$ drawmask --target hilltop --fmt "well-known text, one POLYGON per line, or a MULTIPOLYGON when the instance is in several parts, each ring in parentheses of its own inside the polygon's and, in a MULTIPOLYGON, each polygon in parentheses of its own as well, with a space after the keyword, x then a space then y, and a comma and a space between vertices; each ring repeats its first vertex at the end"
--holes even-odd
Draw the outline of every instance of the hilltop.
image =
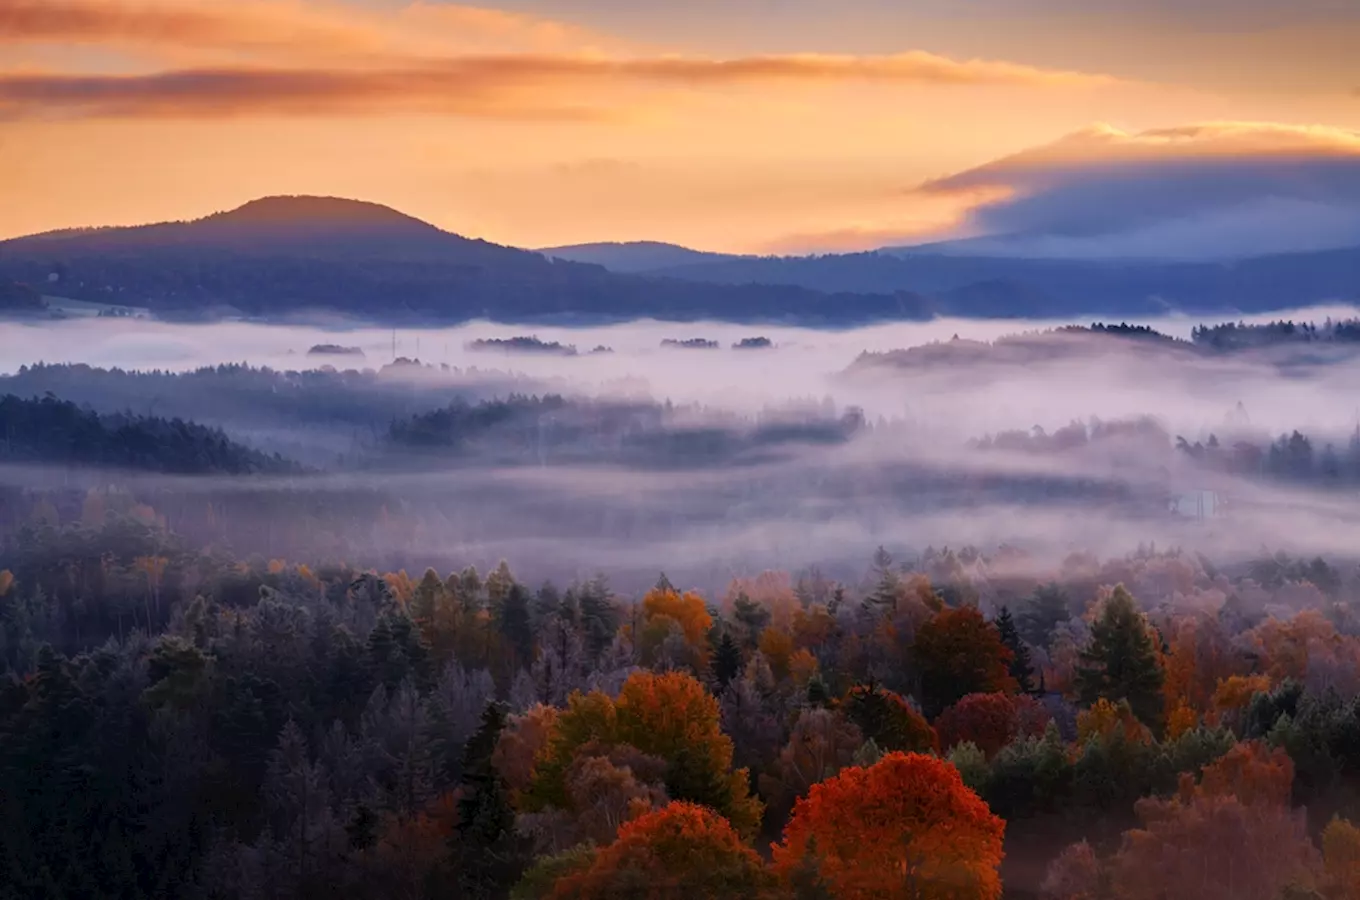
POLYGON ((186 318, 233 316, 281 318, 311 313, 337 314, 380 322, 456 322, 479 318, 503 321, 602 321, 648 317, 673 320, 792 321, 814 324, 924 318, 930 314, 924 299, 905 292, 843 297, 793 286, 700 284, 661 277, 629 275, 457 235, 379 204, 328 197, 267 197, 195 220, 128 227, 67 230, 0 242, 0 278, 51 284, 73 300, 141 305, 164 317, 186 318))

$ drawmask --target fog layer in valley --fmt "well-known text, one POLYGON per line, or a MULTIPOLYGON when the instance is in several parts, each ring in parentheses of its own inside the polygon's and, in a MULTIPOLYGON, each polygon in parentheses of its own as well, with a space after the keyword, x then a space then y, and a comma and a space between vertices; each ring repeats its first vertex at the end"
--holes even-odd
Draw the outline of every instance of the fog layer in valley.
MULTIPOLYGON (((179 476, 130 471, 131 466, 13 462, 3 470, 9 522, 21 520, 25 491, 128 489, 189 531, 205 527, 239 551, 279 555, 307 550, 370 565, 533 561, 529 576, 591 575, 586 566, 641 584, 660 568, 707 586, 763 568, 858 568, 876 545, 911 554, 931 545, 1015 546, 1029 552, 1036 568, 1077 550, 1119 555, 1149 541, 1203 551, 1226 563, 1276 549, 1349 556, 1360 542, 1354 460, 1360 354, 1341 344, 1210 353, 1183 342, 1148 342, 1086 333, 1015 356, 980 348, 984 362, 885 353, 939 341, 983 341, 1066 323, 945 321, 841 331, 644 322, 604 328, 520 330, 487 324, 421 332, 225 324, 196 326, 88 319, 0 328, 0 395, 58 398, 100 413, 184 419, 223 429, 225 439, 297 462, 291 475, 179 476), (471 342, 533 334, 546 346, 528 350, 474 349, 471 342), (1271 443, 1296 431, 1309 443, 1302 463, 1271 443), (1207 496, 1211 508, 1170 509, 1178 498, 1207 496), (662 341, 716 341, 713 349, 662 347, 662 341), (760 336, 774 346, 734 350, 740 340, 760 336), (251 367, 195 373, 199 367, 243 363, 251 367), (549 405, 526 397, 561 395, 549 405), (393 355, 423 364, 391 365, 393 355)), ((1140 323, 1184 339, 1198 322, 1178 319, 1140 323)), ((1291 317, 1320 323, 1350 310, 1307 310, 1291 317)))

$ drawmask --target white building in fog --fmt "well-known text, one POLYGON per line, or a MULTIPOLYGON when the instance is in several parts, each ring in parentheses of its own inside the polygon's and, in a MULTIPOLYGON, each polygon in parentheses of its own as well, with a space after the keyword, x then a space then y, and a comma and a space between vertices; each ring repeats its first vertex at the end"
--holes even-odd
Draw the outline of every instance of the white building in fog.
POLYGON ((1223 514, 1223 499, 1217 492, 1206 490, 1193 490, 1173 495, 1169 501, 1170 511, 1185 518, 1197 520, 1206 520, 1220 518, 1223 514))

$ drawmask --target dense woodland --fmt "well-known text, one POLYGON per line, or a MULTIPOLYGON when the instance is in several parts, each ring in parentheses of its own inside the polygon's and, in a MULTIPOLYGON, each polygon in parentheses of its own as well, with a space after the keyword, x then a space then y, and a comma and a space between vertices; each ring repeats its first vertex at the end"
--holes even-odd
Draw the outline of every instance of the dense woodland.
MULTIPOLYGON (((799 519, 814 535, 839 510, 864 518, 1003 500, 1169 516, 1162 497, 1123 483, 1117 461, 1328 489, 1360 482, 1360 438, 1260 434, 1241 407, 1211 436, 1175 437, 1152 417, 996 434, 959 449, 1057 463, 980 472, 915 462, 902 449, 921 433, 826 402, 749 416, 646 400, 582 399, 506 373, 444 370, 407 360, 380 370, 289 372, 230 365, 180 374, 34 365, 0 381, 0 459, 21 474, 0 485, 0 900, 88 898, 533 898, 1043 900, 1360 900, 1360 714, 1360 571, 1355 560, 1262 552, 1242 563, 1149 546, 1115 558, 1016 547, 858 551, 860 562, 764 572, 749 560, 715 559, 700 587, 679 563, 618 588, 626 569, 593 561, 581 547, 644 544, 676 559, 690 528, 799 519), (632 473, 662 485, 649 502, 624 489, 595 491, 565 477, 594 465, 620 484, 632 473), (279 434, 329 452, 325 473, 261 451, 279 434), (844 455, 828 466, 819 452, 891 446, 899 456, 844 455), (1101 459, 1109 476, 1043 473, 1101 459), (497 565, 496 545, 529 548, 497 565)), ((1119 339, 1207 354, 1133 325, 1064 330, 1043 340, 1119 339)))
MULTIPOLYGON (((863 353, 850 367, 850 373, 889 369, 924 370, 932 368, 957 367, 960 371, 981 366, 985 372, 994 367, 1088 360, 1127 351, 1127 362, 1152 368, 1170 361, 1209 358, 1261 351, 1300 351, 1332 346, 1346 351, 1360 339, 1360 319, 1334 321, 1329 319, 1321 323, 1283 321, 1255 324, 1229 322, 1195 327, 1189 342, 1160 332, 1148 326, 1096 322, 1088 326, 1073 325, 1006 335, 991 341, 955 338, 892 351, 863 353)), ((1263 361, 1280 364, 1291 362, 1291 356, 1263 356, 1263 361)))
POLYGON ((222 431, 179 419, 119 414, 100 414, 49 395, 41 399, 25 400, 12 395, 0 395, 0 463, 16 463, 90 465, 178 474, 275 474, 301 471, 299 467, 275 455, 271 456, 231 441, 222 431))
POLYGON ((1117 560, 1074 555, 1052 570, 1012 551, 930 550, 900 564, 881 548, 860 578, 835 582, 815 570, 740 578, 710 597, 660 579, 644 596, 617 596, 603 578, 530 587, 505 563, 489 571, 365 572, 344 564, 236 558, 221 548, 197 548, 161 528, 156 511, 91 494, 81 520, 57 525, 38 508, 0 544, 0 897, 426 897, 999 898, 1169 898, 1352 898, 1360 884, 1360 701, 1360 579, 1352 566, 1274 555, 1226 571, 1199 557, 1147 547, 1117 560))
POLYGON ((1336 321, 1328 319, 1321 326, 1310 322, 1276 321, 1264 324, 1226 323, 1210 326, 1198 326, 1191 335, 1194 343, 1217 350, 1231 350, 1278 345, 1329 343, 1349 344, 1360 341, 1360 320, 1353 319, 1336 321))

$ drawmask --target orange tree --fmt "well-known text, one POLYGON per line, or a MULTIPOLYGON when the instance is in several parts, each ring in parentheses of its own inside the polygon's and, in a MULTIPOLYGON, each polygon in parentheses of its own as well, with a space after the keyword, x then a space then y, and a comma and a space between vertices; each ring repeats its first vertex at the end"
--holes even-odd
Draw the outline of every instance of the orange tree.
POLYGON ((773 849, 774 870, 789 884, 806 882, 811 874, 827 893, 842 900, 996 900, 1001 896, 1000 867, 1005 823, 964 783, 954 765, 925 754, 891 753, 869 768, 853 767, 814 787, 796 806, 781 843, 773 849))
POLYGON ((707 807, 684 802, 674 802, 622 825, 614 842, 596 852, 586 865, 557 879, 549 896, 555 900, 617 900, 624 897, 651 900, 770 898, 774 881, 757 854, 745 845, 726 819, 707 807))
POLYGON ((526 807, 539 810, 545 806, 570 809, 565 775, 582 747, 588 744, 597 749, 626 745, 666 761, 665 786, 670 797, 708 805, 726 816, 742 834, 754 834, 763 812, 760 802, 750 795, 747 770, 732 770, 733 745, 731 739, 720 730, 718 701, 693 676, 682 672, 655 673, 641 670, 629 677, 616 700, 596 691, 588 695, 574 694, 554 725, 553 732, 539 755, 526 807))
POLYGON ((932 718, 967 695, 975 693, 1015 692, 1016 686, 1009 673, 1012 654, 1003 642, 999 630, 973 606, 942 610, 918 627, 912 647, 912 659, 920 677, 922 705, 927 715, 932 718))
POLYGON ((707 637, 713 625, 713 621, 701 596, 692 592, 680 593, 671 588, 658 587, 643 597, 643 609, 646 622, 642 634, 638 635, 639 645, 645 657, 650 658, 667 634, 671 623, 678 625, 694 657, 697 669, 706 664, 708 648, 707 637))

